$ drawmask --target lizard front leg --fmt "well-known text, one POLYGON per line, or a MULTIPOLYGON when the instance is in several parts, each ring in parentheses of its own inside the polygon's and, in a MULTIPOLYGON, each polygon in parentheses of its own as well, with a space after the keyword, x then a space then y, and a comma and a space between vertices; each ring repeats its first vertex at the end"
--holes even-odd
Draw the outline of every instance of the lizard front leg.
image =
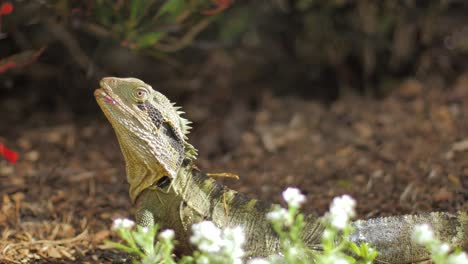
POLYGON ((190 230, 193 219, 191 215, 184 212, 185 204, 179 197, 169 190, 164 190, 158 187, 150 187, 142 192, 137 199, 135 207, 136 207, 135 217, 137 225, 149 227, 157 225, 159 230, 170 229, 174 230, 176 235, 175 237, 178 242, 176 250, 176 253, 181 254, 188 254, 192 253, 193 249, 189 241, 190 230))

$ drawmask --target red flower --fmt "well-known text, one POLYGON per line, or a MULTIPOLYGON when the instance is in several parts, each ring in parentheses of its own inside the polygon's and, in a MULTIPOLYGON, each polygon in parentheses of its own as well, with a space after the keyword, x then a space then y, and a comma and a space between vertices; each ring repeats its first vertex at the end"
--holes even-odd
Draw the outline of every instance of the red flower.
POLYGON ((12 163, 15 163, 17 160, 19 156, 16 152, 7 148, 2 144, 0 142, 0 155, 2 156, 8 161, 12 163))
POLYGON ((0 10, 0 16, 2 15, 6 15, 11 13, 12 12, 14 8, 12 4, 10 2, 6 2, 2 4, 1 3, 0 10))

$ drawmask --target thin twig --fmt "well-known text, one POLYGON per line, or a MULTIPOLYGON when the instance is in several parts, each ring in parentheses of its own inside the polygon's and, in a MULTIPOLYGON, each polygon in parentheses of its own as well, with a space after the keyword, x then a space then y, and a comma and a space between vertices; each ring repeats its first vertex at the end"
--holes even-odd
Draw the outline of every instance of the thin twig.
POLYGON ((84 237, 88 235, 88 231, 86 228, 83 232, 76 236, 72 238, 69 238, 57 240, 42 240, 23 242, 9 244, 11 242, 4 242, 0 241, 0 243, 7 243, 10 245, 8 245, 4 248, 3 253, 4 254, 11 248, 17 247, 20 246, 27 246, 39 244, 46 244, 53 245, 68 244, 85 239, 86 238, 84 237))
POLYGON ((61 41, 76 64, 86 72, 89 72, 90 68, 94 71, 94 75, 99 76, 104 76, 103 71, 98 68, 88 56, 81 48, 78 41, 74 37, 63 25, 55 22, 50 19, 46 21, 46 23, 49 30, 57 39, 61 41))
POLYGON ((85 32, 93 35, 100 38, 108 38, 112 36, 111 32, 104 27, 101 26, 93 23, 89 23, 84 21, 82 21, 79 28, 83 30, 85 32))
POLYGON ((6 263, 23 264, 20 262, 7 257, 0 257, 0 262, 3 263, 5 262, 6 263))
POLYGON ((210 24, 211 20, 212 19, 208 18, 201 21, 194 26, 182 37, 175 43, 171 45, 172 44, 167 44, 157 43, 153 46, 156 48, 164 52, 175 52, 189 45, 198 34, 210 24))

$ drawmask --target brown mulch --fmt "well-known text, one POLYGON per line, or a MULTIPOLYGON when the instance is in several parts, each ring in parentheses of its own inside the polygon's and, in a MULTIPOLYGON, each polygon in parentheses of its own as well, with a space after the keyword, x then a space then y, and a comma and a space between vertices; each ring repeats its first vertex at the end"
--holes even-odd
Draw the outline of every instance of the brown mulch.
MULTIPOLYGON (((304 210, 324 213, 334 196, 348 193, 357 199, 359 217, 363 218, 428 211, 445 211, 468 210, 468 80, 461 77, 452 89, 431 88, 415 80, 409 80, 386 99, 378 100, 354 96, 346 96, 329 106, 293 97, 281 97, 262 92, 254 107, 242 100, 233 100, 226 111, 219 113, 213 109, 219 106, 208 98, 195 98, 183 104, 189 118, 195 121, 191 141, 200 151, 198 166, 209 172, 231 172, 240 174, 240 180, 222 180, 231 187, 261 199, 281 202, 280 192, 288 186, 297 186, 307 194, 308 200, 304 210)), ((130 263, 129 257, 106 246, 103 241, 116 239, 110 230, 112 219, 119 217, 132 217, 132 208, 128 197, 122 157, 111 127, 100 113, 79 117, 67 111, 55 113, 35 113, 27 118, 17 119, 13 113, 0 123, 0 142, 20 153, 20 159, 15 165, 0 160, 0 262, 13 263, 130 263)))

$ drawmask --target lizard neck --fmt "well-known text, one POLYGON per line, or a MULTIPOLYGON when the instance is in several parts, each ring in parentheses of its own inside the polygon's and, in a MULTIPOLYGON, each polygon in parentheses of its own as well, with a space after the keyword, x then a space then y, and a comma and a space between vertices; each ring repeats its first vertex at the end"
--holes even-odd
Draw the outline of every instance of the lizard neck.
POLYGON ((172 182, 172 187, 175 193, 193 210, 200 214, 205 219, 217 222, 221 226, 226 226, 233 222, 238 222, 239 214, 232 213, 242 211, 252 215, 265 214, 274 209, 270 203, 248 198, 246 196, 226 187, 218 183, 213 179, 207 176, 203 173, 194 169, 191 165, 181 168, 177 176, 172 182))

